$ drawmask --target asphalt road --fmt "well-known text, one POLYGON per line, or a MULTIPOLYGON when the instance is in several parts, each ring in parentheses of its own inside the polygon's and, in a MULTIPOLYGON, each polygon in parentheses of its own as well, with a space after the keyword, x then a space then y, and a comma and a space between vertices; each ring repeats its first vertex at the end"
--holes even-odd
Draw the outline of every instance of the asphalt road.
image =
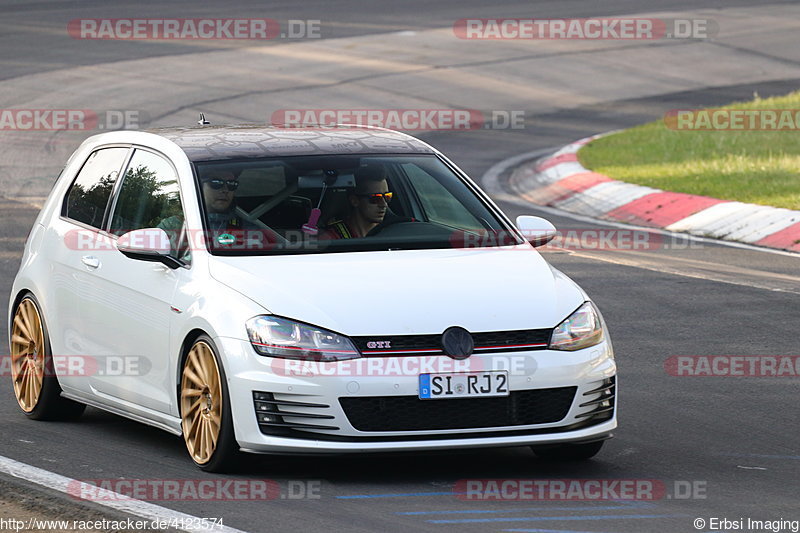
MULTIPOLYGON (((155 502, 197 516, 223 518, 225 525, 248 531, 488 531, 633 532, 695 531, 694 518, 800 519, 796 489, 800 468, 799 409, 793 402, 797 378, 689 378, 668 376, 663 363, 672 355, 800 355, 795 333, 799 325, 797 257, 701 242, 690 247, 657 248, 645 252, 585 250, 546 254, 547 259, 582 285, 603 310, 618 355, 620 429, 595 460, 580 464, 556 464, 538 460, 525 448, 430 453, 327 457, 250 456, 233 479, 275 479, 285 491, 305 481, 320 497, 272 501, 155 502), (662 482, 670 496, 654 501, 616 502, 468 502, 453 495, 457 480, 483 478, 592 479, 647 479, 662 482), (684 500, 674 487, 702 488, 684 500)), ((95 93, 77 94, 86 87, 78 78, 72 86, 40 85, 34 97, 22 89, 47 75, 60 76, 64 69, 138 59, 156 62, 182 55, 199 70, 214 71, 196 45, 73 41, 64 36, 65 20, 82 17, 143 16, 258 16, 329 20, 327 38, 342 37, 329 46, 378 38, 386 31, 446 28, 459 17, 504 16, 568 17, 704 9, 720 18, 741 19, 747 2, 618 2, 590 3, 577 2, 505 3, 491 7, 475 2, 372 5, 366 9, 359 3, 304 3, 302 8, 241 2, 227 8, 176 2, 167 7, 135 4, 25 2, 4 5, 0 93, 4 107, 23 106, 33 98, 50 98, 53 109, 91 103, 95 93)), ((498 87, 492 104, 477 104, 490 82, 480 79, 449 101, 479 109, 526 109, 525 129, 424 133, 419 136, 439 147, 476 179, 505 157, 558 146, 584 136, 659 118, 667 109, 718 104, 759 95, 782 94, 799 87, 795 28, 773 28, 753 21, 735 42, 704 49, 720 68, 677 79, 676 65, 662 64, 664 89, 659 91, 646 64, 623 65, 618 48, 601 49, 593 56, 605 66, 588 81, 570 67, 571 50, 559 50, 554 60, 554 72, 573 81, 527 105, 498 87), (749 77, 739 74, 734 63, 753 63, 749 77), (614 82, 621 78, 638 81, 634 86, 614 82)), ((216 479, 193 468, 178 437, 90 408, 77 423, 33 423, 18 412, 8 376, 0 382, 0 455, 78 479, 216 479)), ((37 210, 13 199, 27 195, 21 188, 0 209, 0 295, 7 295, 26 233, 37 210)), ((0 153, 0 170, 23 180, 40 177, 78 144, 73 136, 40 157, 53 159, 26 174, 23 155, 34 161, 37 140, 50 147, 54 136, 26 137, 22 154, 0 153)), ((166 123, 194 116, 182 100, 196 98, 188 84, 176 94, 167 73, 152 77, 152 107, 139 106, 166 123)), ((319 79, 320 89, 300 88, 312 109, 342 101, 341 83, 357 103, 360 94, 369 95, 370 107, 410 105, 387 92, 342 81, 332 88, 319 79)), ((206 109, 234 119, 261 112, 261 103, 239 98, 247 79, 232 80, 228 102, 224 86, 206 109)), ((496 200, 511 217, 524 213, 545 215, 561 229, 613 228, 576 220, 512 201, 498 184, 496 200)), ((531 87, 547 84, 551 72, 509 70, 518 78, 528 78, 531 87)), ((437 89, 435 80, 413 80, 408 90, 418 95, 437 89)), ((487 51, 487 70, 506 61, 508 50, 487 51)), ((271 94, 273 109, 299 104, 284 92, 271 94)), ((202 53, 237 53, 238 42, 217 48, 203 47, 202 53)), ((115 85, 117 102, 131 96, 126 87, 115 85)), ((780 15, 784 4, 768 3, 763 11, 780 15)), ((691 48, 674 50, 686 54, 684 63, 698 60, 691 48)))
MULTIPOLYGON (((0 60, 0 80, 70 66, 89 65, 126 59, 197 52, 197 46, 189 44, 111 41, 87 42, 64 37, 66 24, 69 20, 85 18, 198 18, 209 17, 232 18, 271 18, 285 23, 289 19, 323 21, 321 36, 326 39, 386 33, 396 31, 451 27, 455 19, 462 17, 534 17, 539 18, 607 16, 672 9, 718 8, 751 5, 745 0, 672 0, 668 2, 653 0, 609 0, 602 3, 550 0, 533 2, 507 1, 489 5, 479 0, 432 2, 421 0, 400 3, 386 2, 374 3, 367 7, 361 0, 345 0, 333 3, 322 0, 303 1, 301 5, 288 2, 266 2, 259 0, 238 0, 221 6, 213 2, 199 2, 184 0, 163 3, 123 0, 112 4, 98 0, 81 2, 25 1, 6 1, 1 3, 3 16, 0 26, 0 48, 5 52, 0 60)), ((251 45, 250 41, 226 41, 201 45, 208 50, 251 45)), ((789 0, 770 4, 791 4, 789 0)))

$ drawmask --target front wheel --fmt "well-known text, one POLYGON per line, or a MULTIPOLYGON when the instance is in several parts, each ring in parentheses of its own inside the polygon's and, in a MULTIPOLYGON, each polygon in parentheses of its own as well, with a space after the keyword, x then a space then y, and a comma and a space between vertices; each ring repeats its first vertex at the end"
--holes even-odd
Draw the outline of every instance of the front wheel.
POLYGON ((586 460, 595 456, 602 448, 604 441, 595 441, 595 442, 575 444, 565 444, 549 446, 532 446, 531 448, 537 456, 543 459, 557 461, 573 461, 586 460))
POLYGON ((15 309, 11 332, 11 371, 15 396, 20 407, 27 417, 36 420, 58 420, 76 418, 85 410, 85 405, 61 397, 62 391, 55 373, 48 333, 44 319, 36 298, 29 293, 24 296, 15 309))
POLYGON ((223 368, 213 341, 207 335, 202 335, 194 343, 188 353, 184 362, 180 390, 180 407, 183 437, 191 458, 200 469, 210 472, 222 472, 232 467, 238 455, 238 446, 235 441, 229 396, 223 368))

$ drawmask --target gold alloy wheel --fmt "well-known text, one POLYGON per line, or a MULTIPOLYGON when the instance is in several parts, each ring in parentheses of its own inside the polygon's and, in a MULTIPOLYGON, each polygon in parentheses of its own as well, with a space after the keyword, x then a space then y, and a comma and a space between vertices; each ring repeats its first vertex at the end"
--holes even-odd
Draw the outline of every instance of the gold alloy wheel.
POLYGON ((45 360, 45 352, 44 335, 41 317, 36 306, 30 298, 24 298, 18 306, 13 321, 11 336, 11 361, 13 384, 15 394, 20 407, 27 413, 31 413, 39 402, 43 387, 45 360))
POLYGON ((220 374, 215 357, 210 346, 202 340, 193 345, 185 361, 181 385, 181 410, 183 435, 189 452, 194 460, 201 465, 209 462, 217 446, 220 434, 222 415, 222 392, 220 374))

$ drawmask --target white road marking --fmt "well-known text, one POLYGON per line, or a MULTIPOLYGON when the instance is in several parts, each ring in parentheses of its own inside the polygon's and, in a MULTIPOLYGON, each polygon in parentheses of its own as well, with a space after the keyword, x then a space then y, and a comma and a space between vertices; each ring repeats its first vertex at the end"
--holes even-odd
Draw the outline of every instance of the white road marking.
POLYGON ((572 255, 615 264, 685 277, 712 281, 772 291, 800 294, 800 277, 777 273, 756 270, 718 263, 675 257, 667 259, 656 255, 633 251, 618 252, 608 251, 590 252, 572 251, 572 255))
MULTIPOLYGON (((145 520, 176 521, 195 525, 191 527, 186 527, 180 530, 189 532, 200 531, 226 533, 245 533, 244 531, 225 526, 214 527, 211 523, 203 524, 200 518, 146 502, 129 498, 121 494, 105 491, 115 499, 101 500, 92 500, 93 504, 99 505, 135 516, 145 520)), ((73 488, 80 481, 14 460, 0 455, 0 472, 66 494, 71 494, 69 489, 71 483, 73 488)), ((80 504, 80 499, 75 499, 76 504, 80 504)))

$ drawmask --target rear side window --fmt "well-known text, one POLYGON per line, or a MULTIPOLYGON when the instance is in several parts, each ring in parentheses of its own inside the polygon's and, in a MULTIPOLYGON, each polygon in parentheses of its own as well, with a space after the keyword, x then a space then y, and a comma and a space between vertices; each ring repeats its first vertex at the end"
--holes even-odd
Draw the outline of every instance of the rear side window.
POLYGON ((76 177, 68 192, 62 211, 63 216, 99 229, 102 225, 106 208, 121 167, 128 153, 128 148, 117 147, 97 150, 91 154, 76 177))

